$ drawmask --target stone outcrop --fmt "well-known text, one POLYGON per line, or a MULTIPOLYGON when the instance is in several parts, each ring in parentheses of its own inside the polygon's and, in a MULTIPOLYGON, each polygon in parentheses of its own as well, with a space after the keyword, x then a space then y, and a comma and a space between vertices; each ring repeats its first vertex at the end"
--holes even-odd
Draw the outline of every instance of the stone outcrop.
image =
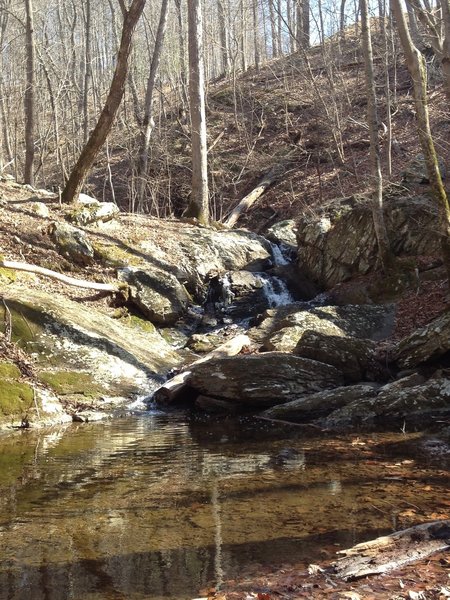
POLYGON ((343 384, 343 377, 334 367, 288 354, 275 352, 256 355, 244 355, 208 361, 193 367, 188 382, 190 386, 203 395, 237 403, 241 408, 262 408, 277 405, 299 397, 305 394, 336 387, 343 384))
POLYGON ((299 303, 265 312, 265 317, 259 325, 251 329, 249 334, 252 339, 262 344, 264 349, 289 352, 295 350, 305 332, 310 331, 333 337, 368 339, 378 340, 387 337, 393 329, 395 311, 395 307, 391 305, 314 306, 299 303))
POLYGON ((114 202, 101 202, 81 193, 77 204, 73 206, 67 214, 67 219, 71 222, 78 226, 83 226, 94 223, 103 223, 111 220, 118 216, 120 212, 119 208, 114 202))
POLYGON ((312 394, 307 395, 303 397, 269 409, 261 413, 266 417, 303 423, 312 421, 321 417, 325 417, 334 411, 346 406, 351 403, 360 401, 369 398, 374 398, 377 394, 377 385, 361 384, 359 385, 341 387, 312 394))
POLYGON ((127 268, 119 270, 119 279, 129 284, 130 288, 130 299, 137 306, 144 316, 157 325, 165 326, 174 324, 186 311, 190 298, 185 288, 174 275, 157 269, 140 269, 127 268))
MULTIPOLYGON (((355 196, 339 201, 335 201, 327 206, 314 217, 304 217, 298 223, 297 239, 298 247, 298 261, 300 273, 318 284, 324 289, 328 289, 339 283, 361 274, 365 274, 374 269, 377 262, 377 247, 370 204, 367 199, 355 196)), ((424 196, 406 198, 393 195, 384 199, 385 222, 393 251, 398 256, 432 255, 440 252, 440 243, 437 210, 431 198, 424 196)))
MULTIPOLYGON (((6 306, 11 314, 12 340, 16 342, 28 353, 34 357, 37 378, 65 402, 98 406, 128 404, 133 396, 150 394, 161 381, 161 376, 179 363, 180 358, 155 330, 146 333, 110 318, 104 314, 64 298, 31 288, 23 288, 18 285, 10 285, 1 293, 5 304, 0 315, 0 331, 8 318, 6 306)), ((36 420, 35 408, 30 408, 30 420, 36 420)))
POLYGON ((393 359, 400 368, 408 368, 415 367, 421 364, 441 357, 450 351, 450 311, 447 311, 424 327, 418 329, 399 343, 397 348, 393 355, 393 359))

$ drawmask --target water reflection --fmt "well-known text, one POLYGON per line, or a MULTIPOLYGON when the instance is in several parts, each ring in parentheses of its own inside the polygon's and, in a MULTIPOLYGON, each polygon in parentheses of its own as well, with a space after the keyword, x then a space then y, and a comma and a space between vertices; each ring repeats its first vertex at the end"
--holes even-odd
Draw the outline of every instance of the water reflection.
MULTIPOLYGON (((389 456, 385 449, 378 462, 354 451, 337 451, 333 440, 305 439, 299 430, 244 419, 194 423, 187 416, 155 414, 100 424, 71 426, 47 432, 21 432, 0 441, 0 599, 130 599, 189 598, 197 596, 200 588, 238 575, 248 563, 273 564, 296 560, 314 561, 324 546, 349 545, 390 529, 392 516, 383 504, 384 516, 376 509, 377 495, 394 508, 416 492, 414 481, 391 481, 388 494, 380 482, 389 456)), ((444 491, 437 486, 432 493, 444 498, 447 482, 442 481, 444 491)))

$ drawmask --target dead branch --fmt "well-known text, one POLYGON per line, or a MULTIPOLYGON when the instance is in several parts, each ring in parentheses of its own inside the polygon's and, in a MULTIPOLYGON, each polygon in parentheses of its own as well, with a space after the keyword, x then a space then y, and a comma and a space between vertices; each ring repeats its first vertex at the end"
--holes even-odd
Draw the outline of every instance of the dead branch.
POLYGON ((387 572, 412 562, 423 559, 433 553, 450 547, 450 520, 440 520, 414 526, 387 536, 383 536, 367 542, 358 544, 349 549, 341 551, 337 554, 345 555, 333 565, 336 573, 343 579, 353 579, 373 574, 378 574, 387 572))
POLYGON ((280 175, 282 168, 280 165, 276 165, 265 175, 256 188, 255 188, 241 200, 237 206, 233 210, 224 223, 225 226, 231 228, 236 223, 240 216, 250 208, 264 193, 276 180, 280 175))
POLYGON ((156 402, 166 404, 172 402, 181 395, 187 385, 187 381, 191 373, 190 367, 214 359, 238 355, 244 346, 250 345, 251 341, 247 335, 241 334, 229 340, 204 356, 190 364, 187 369, 181 372, 166 382, 155 392, 153 397, 156 402))
POLYGON ((14 261, 4 260, 0 260, 0 267, 22 271, 28 272, 52 278, 68 285, 82 288, 114 293, 124 289, 124 283, 111 284, 105 283, 100 283, 84 280, 79 280, 62 274, 36 265, 14 261))

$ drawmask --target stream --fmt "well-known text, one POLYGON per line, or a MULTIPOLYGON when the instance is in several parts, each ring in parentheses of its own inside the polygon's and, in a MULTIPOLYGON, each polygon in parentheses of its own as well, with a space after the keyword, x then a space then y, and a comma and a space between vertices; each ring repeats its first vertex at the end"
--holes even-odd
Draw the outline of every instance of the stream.
POLYGON ((302 427, 273 423, 249 417, 212 419, 181 412, 165 413, 152 411, 101 423, 75 424, 50 430, 22 431, 0 438, 0 600, 47 600, 188 599, 200 596, 202 589, 248 573, 293 563, 306 565, 334 556, 336 550, 440 515, 448 508, 449 458, 436 443, 425 442, 418 434, 398 433, 325 437, 322 433, 306 435, 302 427))

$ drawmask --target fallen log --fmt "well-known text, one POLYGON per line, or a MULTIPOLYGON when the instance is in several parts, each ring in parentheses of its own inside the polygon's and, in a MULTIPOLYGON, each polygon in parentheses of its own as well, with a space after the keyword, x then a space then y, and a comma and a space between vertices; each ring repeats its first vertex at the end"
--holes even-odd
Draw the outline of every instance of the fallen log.
POLYGON ((33 273, 54 279, 71 286, 100 291, 115 293, 126 289, 127 285, 123 283, 112 284, 106 283, 99 283, 85 280, 81 280, 32 264, 0 259, 0 267, 33 273))
POLYGON ((162 403, 167 404, 172 402, 183 393, 186 387, 188 379, 191 373, 190 367, 207 361, 213 359, 238 355, 244 346, 250 345, 250 339, 247 335, 241 334, 229 340, 204 356, 189 365, 182 371, 166 382, 154 393, 153 398, 157 403, 162 403))
POLYGON ((282 167, 280 165, 276 165, 267 173, 259 183, 257 187, 253 189, 250 193, 245 196, 233 210, 223 224, 230 229, 237 221, 242 213, 246 212, 277 179, 282 171, 282 167))
POLYGON ((345 556, 333 564, 334 571, 340 577, 346 580, 359 578, 369 575, 385 573, 415 561, 423 559, 435 552, 450 548, 450 519, 421 524, 395 533, 387 536, 383 536, 370 541, 358 544, 349 549, 337 553, 345 556))

